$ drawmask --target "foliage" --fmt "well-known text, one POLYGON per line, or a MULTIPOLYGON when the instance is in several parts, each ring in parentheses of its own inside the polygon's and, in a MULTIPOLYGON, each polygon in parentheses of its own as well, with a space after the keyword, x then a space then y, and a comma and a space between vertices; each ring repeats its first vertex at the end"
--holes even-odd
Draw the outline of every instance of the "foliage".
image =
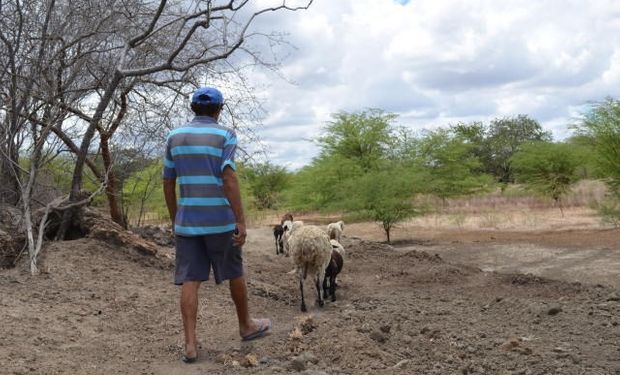
POLYGON ((347 210, 358 212, 360 217, 380 222, 386 234, 387 243, 391 241, 390 235, 393 228, 397 223, 420 212, 414 205, 412 200, 414 195, 422 185, 420 175, 416 175, 413 171, 396 166, 364 174, 348 181, 345 187, 347 193, 341 202, 342 207, 347 210))
POLYGON ((420 141, 418 163, 420 163, 425 171, 427 187, 428 191, 445 201, 448 198, 471 194, 481 190, 492 183, 491 178, 487 175, 479 173, 481 164, 478 158, 471 152, 474 144, 465 142, 463 137, 447 129, 439 129, 426 134, 424 138, 420 141))
POLYGON ((294 175, 291 182, 291 189, 287 192, 288 204, 295 209, 330 211, 339 210, 351 213, 356 217, 381 222, 389 242, 390 231, 396 223, 416 213, 411 200, 421 184, 419 179, 413 178, 414 165, 411 161, 415 154, 415 145, 413 135, 404 129, 395 129, 392 123, 397 116, 374 109, 355 113, 342 112, 334 115, 333 120, 324 128, 324 135, 317 140, 321 151, 319 157, 315 158, 310 165, 303 168, 294 175))
POLYGON ((596 164, 600 171, 601 175, 605 177, 612 192, 617 198, 620 198, 620 101, 616 99, 608 98, 606 100, 595 105, 583 118, 578 128, 581 134, 588 137, 593 140, 594 148, 596 159, 596 164))
POLYGON ((570 187, 577 179, 576 172, 580 162, 572 151, 572 146, 567 144, 560 143, 534 142, 524 146, 518 153, 511 158, 517 180, 526 183, 529 189, 540 193, 551 198, 559 204, 561 209, 561 198, 569 191, 570 187))
POLYGON ((518 152, 523 144, 534 141, 551 141, 551 135, 543 130, 540 124, 526 115, 519 115, 512 117, 493 119, 487 126, 479 122, 468 124, 459 124, 451 128, 472 145, 471 153, 478 158, 482 164, 482 171, 493 175, 501 183, 510 183, 514 182, 513 170, 511 164, 511 157, 518 152))
POLYGON ((285 193, 287 204, 291 209, 304 211, 311 210, 328 211, 335 210, 339 208, 338 202, 346 192, 345 183, 349 180, 357 177, 363 174, 362 168, 352 160, 343 157, 339 155, 325 156, 314 159, 311 164, 302 168, 291 178, 290 187, 285 193))
POLYGON ((573 153, 579 161, 579 165, 577 171, 577 175, 579 179, 605 178, 605 173, 599 167, 597 162, 595 142, 593 138, 587 135, 575 134, 564 142, 570 145, 573 153))
POLYGON ((597 208, 598 212, 601 217, 603 223, 612 225, 616 228, 620 228, 620 202, 614 199, 610 199, 606 201, 599 204, 597 208))
POLYGON ((123 215, 128 219, 136 218, 135 225, 140 226, 143 222, 144 217, 146 213, 156 213, 164 217, 167 213, 163 198, 163 187, 161 181, 161 176, 163 165, 162 161, 156 161, 125 178, 122 188, 123 215))
POLYGON ((337 155, 353 161, 365 172, 377 167, 381 160, 386 154, 391 143, 392 133, 391 123, 395 120, 396 115, 377 109, 371 109, 355 113, 340 112, 333 115, 333 120, 323 129, 326 134, 318 139, 318 143, 321 149, 321 158, 337 155))
POLYGON ((276 208, 277 204, 280 200, 281 193, 287 186, 289 179, 289 175, 284 167, 274 165, 268 162, 245 166, 243 175, 242 175, 247 184, 249 190, 252 196, 255 207, 259 209, 269 209, 276 208))

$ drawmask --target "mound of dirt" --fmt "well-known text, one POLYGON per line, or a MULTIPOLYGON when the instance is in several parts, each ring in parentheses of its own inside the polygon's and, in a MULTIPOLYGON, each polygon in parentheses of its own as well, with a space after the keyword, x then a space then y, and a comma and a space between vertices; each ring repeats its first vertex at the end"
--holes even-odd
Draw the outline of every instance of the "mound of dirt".
POLYGON ((145 225, 145 226, 131 228, 132 232, 133 232, 139 235, 144 239, 155 243, 160 246, 170 247, 175 245, 175 240, 174 235, 170 226, 145 225))
POLYGON ((140 236, 124 229, 119 225, 110 220, 106 215, 92 208, 85 207, 81 209, 74 222, 74 226, 79 227, 81 232, 85 234, 86 237, 100 240, 115 246, 131 248, 145 255, 158 255, 158 246, 152 242, 144 239, 140 236))

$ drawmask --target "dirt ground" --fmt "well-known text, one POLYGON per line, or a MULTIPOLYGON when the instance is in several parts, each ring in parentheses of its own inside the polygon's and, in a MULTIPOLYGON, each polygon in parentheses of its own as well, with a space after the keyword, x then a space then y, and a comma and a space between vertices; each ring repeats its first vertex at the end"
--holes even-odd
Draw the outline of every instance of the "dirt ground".
MULTIPOLYGON (((44 253, 42 276, 32 277, 22 268, 0 271, 0 374, 261 374, 300 373, 309 374, 620 374, 620 297, 619 236, 617 231, 593 229, 558 232, 528 232, 442 229, 435 231, 412 227, 399 234, 395 248, 375 241, 382 235, 377 227, 369 224, 356 224, 345 227, 347 255, 337 294, 339 300, 320 308, 310 305, 308 314, 299 313, 299 294, 290 259, 276 255, 269 226, 252 229, 244 250, 252 310, 259 316, 271 316, 275 324, 272 335, 252 343, 240 343, 233 308, 226 287, 207 283, 202 287, 199 317, 199 338, 202 343, 198 363, 189 366, 178 361, 182 350, 182 330, 178 308, 178 289, 172 283, 171 262, 164 257, 155 259, 90 239, 51 244, 44 253)), ((315 293, 308 285, 307 301, 312 301, 315 293)))

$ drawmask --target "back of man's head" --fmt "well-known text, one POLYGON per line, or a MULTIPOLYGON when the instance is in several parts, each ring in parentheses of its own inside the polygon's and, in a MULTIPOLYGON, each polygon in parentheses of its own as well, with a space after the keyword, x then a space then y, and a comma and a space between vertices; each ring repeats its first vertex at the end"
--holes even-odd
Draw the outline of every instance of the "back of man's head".
POLYGON ((191 108, 194 113, 199 116, 208 116, 216 118, 219 114, 223 106, 224 101, 222 93, 216 87, 201 87, 196 90, 192 96, 191 108))

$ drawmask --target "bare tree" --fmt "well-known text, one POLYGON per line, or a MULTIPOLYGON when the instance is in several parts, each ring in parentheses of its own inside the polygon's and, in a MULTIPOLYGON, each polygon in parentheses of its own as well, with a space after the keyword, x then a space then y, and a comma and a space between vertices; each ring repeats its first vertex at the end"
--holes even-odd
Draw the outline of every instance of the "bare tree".
MULTIPOLYGON (((93 113, 83 134, 74 170, 70 195, 70 201, 74 201, 78 195, 82 182, 82 174, 87 154, 96 131, 104 118, 118 92, 125 90, 140 79, 156 82, 175 82, 182 81, 183 77, 199 68, 204 68, 226 59, 239 49, 253 34, 249 33, 250 26, 256 18, 266 13, 281 10, 295 11, 309 8, 311 0, 300 6, 291 7, 284 1, 279 5, 254 11, 247 11, 249 1, 229 1, 219 4, 212 1, 171 1, 161 0, 155 5, 145 1, 133 3, 130 10, 124 3, 114 3, 106 8, 103 18, 111 21, 101 25, 104 28, 111 28, 115 33, 99 33, 94 35, 105 48, 107 60, 115 63, 103 71, 101 88, 97 92, 98 96, 93 113), (144 14, 151 15, 147 17, 140 17, 144 14)), ((72 214, 72 210, 66 210, 57 238, 63 238, 72 214)), ((91 38, 86 34, 85 39, 91 38)))
MULTIPOLYGON (((313 0, 297 0, 298 5, 291 6, 285 1, 258 10, 249 0, 204 1, 198 0, 151 0, 101 2, 92 0, 0 0, 0 76, 0 174, 3 182, 0 200, 15 205, 20 202, 29 219, 32 214, 32 192, 37 183, 37 171, 43 166, 55 147, 49 142, 51 134, 61 141, 65 148, 76 155, 68 201, 58 200, 56 210, 65 212, 56 238, 64 238, 83 184, 84 166, 88 167, 105 188, 112 218, 125 225, 118 197, 122 187, 114 172, 113 136, 135 117, 148 117, 152 107, 137 104, 142 97, 143 102, 157 102, 157 98, 183 98, 206 77, 222 81, 235 74, 239 77, 239 68, 228 59, 236 52, 250 54, 255 63, 269 65, 248 47, 247 40, 272 36, 251 32, 251 26, 258 17, 276 11, 295 11, 308 8, 313 0), (20 154, 29 162, 26 170, 20 165, 20 154), (101 156, 102 165, 96 161, 97 154, 101 156)), ((243 127, 246 114, 231 104, 228 118, 233 126, 243 127)), ((29 229, 29 243, 34 244, 33 228, 37 225, 31 221, 26 225, 29 229)))

